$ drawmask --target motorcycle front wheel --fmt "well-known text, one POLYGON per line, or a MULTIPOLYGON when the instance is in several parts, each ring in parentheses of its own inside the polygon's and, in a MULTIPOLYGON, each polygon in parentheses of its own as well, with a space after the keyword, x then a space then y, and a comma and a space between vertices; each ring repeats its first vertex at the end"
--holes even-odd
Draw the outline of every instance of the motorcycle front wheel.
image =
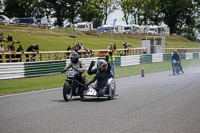
POLYGON ((68 82, 65 82, 64 86, 63 87, 63 97, 65 101, 70 101, 72 98, 72 86, 71 88, 68 82))

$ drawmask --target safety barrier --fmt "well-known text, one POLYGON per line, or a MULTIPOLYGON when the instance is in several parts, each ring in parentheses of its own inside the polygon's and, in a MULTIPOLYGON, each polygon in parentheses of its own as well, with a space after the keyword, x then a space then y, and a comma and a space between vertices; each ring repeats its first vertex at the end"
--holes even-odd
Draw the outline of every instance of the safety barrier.
POLYGON ((163 61, 166 61, 171 59, 171 54, 169 53, 167 54, 163 54, 163 61))
POLYGON ((27 77, 31 77, 40 76, 52 74, 60 73, 66 65, 66 60, 61 60, 59 61, 50 61, 46 62, 48 61, 36 62, 32 62, 24 63, 24 73, 25 71, 24 76, 27 77))
MULTIPOLYGON (((33 77, 38 76, 49 75, 53 74, 60 73, 66 65, 70 63, 70 59, 66 59, 66 60, 43 61, 36 62, 18 63, 0 63, 0 79, 12 79, 16 78, 33 77)), ((128 66, 142 64, 147 63, 158 62, 167 61, 171 60, 171 54, 165 54, 159 53, 157 54, 145 54, 139 55, 123 56, 119 56, 115 57, 115 65, 116 67, 121 66, 128 66)), ((87 70, 89 66, 91 61, 93 61, 97 62, 98 60, 105 59, 105 57, 95 57, 91 58, 80 58, 81 61, 85 64, 86 68, 87 70)), ((199 58, 200 60, 200 53, 181 53, 180 55, 181 59, 190 59, 199 58)), ((94 67, 96 68, 96 64, 94 67)))
POLYGON ((0 66, 0 79, 10 79, 19 78, 23 78, 25 77, 24 74, 25 73, 24 68, 24 63, 1 63, 0 66))

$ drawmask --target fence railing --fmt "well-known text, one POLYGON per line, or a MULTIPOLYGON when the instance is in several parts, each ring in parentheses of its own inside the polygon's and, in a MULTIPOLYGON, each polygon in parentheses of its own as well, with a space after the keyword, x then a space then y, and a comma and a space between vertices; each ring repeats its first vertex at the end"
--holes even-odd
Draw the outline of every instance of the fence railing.
POLYGON ((189 53, 196 52, 200 52, 200 48, 165 48, 165 53, 171 53, 175 50, 177 50, 178 53, 189 53))
MULTIPOLYGON (((5 62, 23 62, 40 61, 59 60, 65 59, 69 59, 71 53, 75 51, 40 51, 39 53, 35 52, 15 52, 17 53, 9 52, 0 53, 0 63, 5 62)), ((145 48, 131 48, 129 49, 118 49, 114 51, 115 56, 122 56, 133 55, 137 55, 144 54, 145 48)), ((93 50, 89 51, 83 50, 78 51, 79 55, 80 53, 81 58, 96 57, 105 57, 107 53, 108 50, 107 49, 103 49, 101 50, 93 50)), ((171 53, 175 50, 177 50, 178 53, 193 53, 197 52, 200 53, 200 48, 165 48, 165 53, 171 53)))
MULTIPOLYGON (((69 59, 71 53, 75 52, 73 51, 40 51, 39 53, 35 52, 7 52, 1 53, 0 51, 0 63, 5 62, 26 62, 37 61, 41 61, 56 60, 69 59)), ((108 50, 107 49, 103 49, 101 50, 87 50, 89 51, 83 50, 79 50, 78 52, 81 57, 81 58, 96 57, 105 57, 107 53, 108 50)), ((114 55, 117 56, 135 55, 137 55, 142 54, 145 50, 145 48, 132 48, 128 49, 118 49, 114 51, 114 55)))

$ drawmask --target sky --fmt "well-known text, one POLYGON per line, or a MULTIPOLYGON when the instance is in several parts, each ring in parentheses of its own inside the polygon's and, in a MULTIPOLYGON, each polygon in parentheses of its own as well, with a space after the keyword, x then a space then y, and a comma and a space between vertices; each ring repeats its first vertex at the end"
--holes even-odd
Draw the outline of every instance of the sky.
POLYGON ((116 19, 117 19, 116 24, 117 25, 125 25, 126 24, 125 21, 122 20, 123 16, 123 13, 121 9, 115 11, 109 15, 107 20, 107 24, 111 24, 112 25, 113 24, 113 20, 116 19))

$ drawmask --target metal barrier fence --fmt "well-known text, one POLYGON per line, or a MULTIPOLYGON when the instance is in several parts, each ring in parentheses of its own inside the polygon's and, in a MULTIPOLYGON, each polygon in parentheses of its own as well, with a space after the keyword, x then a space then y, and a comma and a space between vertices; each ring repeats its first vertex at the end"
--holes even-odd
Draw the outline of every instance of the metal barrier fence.
MULTIPOLYGON (((0 63, 4 63, 15 62, 24 62, 41 61, 59 60, 65 59, 69 59, 71 53, 75 52, 73 51, 40 51, 39 53, 35 52, 14 52, 16 53, 11 52, 7 52, 1 53, 0 51, 0 63)), ((77 52, 80 54, 81 58, 96 57, 105 57, 107 53, 108 50, 104 49, 102 50, 91 50, 85 51, 87 50, 81 50, 77 52)), ((128 49, 119 49, 115 50, 114 54, 115 56, 130 55, 137 55, 142 54, 145 49, 146 48, 132 48, 128 49)))
POLYGON ((177 50, 178 53, 191 53, 194 52, 192 53, 196 52, 200 52, 200 48, 165 48, 165 53, 171 53, 175 50, 177 50))

